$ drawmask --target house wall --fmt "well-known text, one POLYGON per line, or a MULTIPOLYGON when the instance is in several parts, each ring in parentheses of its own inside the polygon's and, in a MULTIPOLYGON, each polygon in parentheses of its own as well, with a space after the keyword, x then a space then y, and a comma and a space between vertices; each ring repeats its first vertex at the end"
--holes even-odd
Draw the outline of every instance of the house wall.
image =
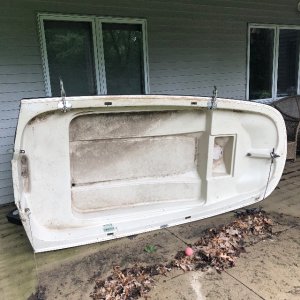
POLYGON ((201 95, 211 95, 214 84, 218 87, 219 96, 245 100, 246 90, 247 34, 247 23, 300 24, 300 14, 297 10, 297 0, 156 0, 84 0, 2 0, 0 14, 0 176, 0 204, 13 201, 13 195, 10 160, 12 155, 15 129, 17 122, 20 98, 45 97, 45 90, 37 23, 37 12, 47 12, 71 14, 92 14, 102 16, 136 17, 147 19, 148 32, 150 93, 155 94, 201 95))

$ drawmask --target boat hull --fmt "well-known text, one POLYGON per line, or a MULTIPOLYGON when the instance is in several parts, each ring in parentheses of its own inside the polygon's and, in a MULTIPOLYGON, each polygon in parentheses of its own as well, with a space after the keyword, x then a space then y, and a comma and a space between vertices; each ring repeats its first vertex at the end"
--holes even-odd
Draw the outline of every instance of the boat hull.
POLYGON ((15 200, 25 229, 35 252, 47 251, 107 240, 185 223, 216 215, 260 201, 272 192, 280 179, 285 164, 286 148, 286 132, 282 117, 276 110, 268 106, 236 100, 218 99, 216 108, 210 110, 210 99, 201 97, 165 96, 97 96, 93 97, 68 97, 67 102, 72 108, 66 112, 60 111, 61 99, 55 98, 22 100, 12 163, 15 200), (271 152, 279 155, 277 159, 272 158, 271 152))

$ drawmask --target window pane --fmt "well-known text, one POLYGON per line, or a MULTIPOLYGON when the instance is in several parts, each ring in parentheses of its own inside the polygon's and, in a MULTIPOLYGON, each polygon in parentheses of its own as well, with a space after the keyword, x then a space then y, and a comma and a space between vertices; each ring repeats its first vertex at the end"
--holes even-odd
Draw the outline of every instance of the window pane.
POLYGON ((292 30, 284 29, 280 30, 279 41, 279 48, 278 71, 277 94, 278 98, 279 97, 297 94, 298 73, 299 57, 299 48, 300 30, 292 30))
POLYGON ((92 38, 92 32, 91 23, 87 22, 53 21, 44 21, 44 25, 49 68, 52 96, 60 96, 60 91, 59 78, 62 77, 67 96, 93 95, 97 94, 95 75, 94 58, 92 38))
POLYGON ((103 41, 106 78, 107 90, 107 94, 145 94, 144 85, 143 47, 142 28, 142 25, 132 24, 121 24, 103 23, 102 25, 103 41))
POLYGON ((250 35, 250 70, 249 93, 249 99, 255 99, 272 98, 272 85, 273 63, 274 29, 251 28, 250 35))

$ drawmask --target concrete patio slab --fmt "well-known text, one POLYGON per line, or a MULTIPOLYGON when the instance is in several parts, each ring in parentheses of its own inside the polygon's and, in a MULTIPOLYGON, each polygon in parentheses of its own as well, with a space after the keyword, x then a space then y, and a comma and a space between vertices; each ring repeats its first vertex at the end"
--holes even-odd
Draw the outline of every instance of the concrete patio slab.
POLYGON ((227 270, 229 274, 238 279, 249 288, 256 291, 263 299, 273 299, 280 300, 289 299, 300 299, 300 226, 289 228, 270 241, 269 240, 261 242, 248 250, 248 252, 242 255, 237 264, 234 268, 227 270))
POLYGON ((36 289, 36 284, 35 267, 32 250, 26 235, 22 226, 18 226, 7 222, 6 215, 14 207, 11 205, 0 208, 0 281, 1 295, 2 299, 25 299, 36 289))
POLYGON ((160 278, 155 287, 149 294, 152 299, 167 299, 172 300, 176 299, 185 300, 225 299, 232 299, 236 300, 240 299, 247 300, 257 300, 262 299, 252 291, 226 273, 219 274, 211 269, 210 271, 204 272, 196 271, 184 273, 178 271, 171 274, 169 278, 165 279, 164 276, 160 278))
MULTIPOLYGON (((300 299, 300 224, 296 225, 293 216, 288 224, 288 217, 285 216, 284 221, 285 225, 275 223, 273 229, 274 234, 271 240, 265 240, 251 246, 246 247, 247 252, 242 254, 238 260, 235 267, 226 270, 220 274, 213 270, 205 272, 179 272, 179 275, 166 279, 161 278, 159 282, 150 294, 155 299, 182 299, 191 300, 196 299, 200 300, 205 299, 232 299, 236 300, 253 299, 300 299), (173 297, 178 294, 178 298, 173 297)), ((180 234, 180 229, 175 233, 180 234)))
MULTIPOLYGON (((89 299, 89 294, 93 289, 95 276, 100 276, 104 278, 110 273, 114 265, 126 267, 136 263, 147 265, 157 263, 163 263, 172 260, 177 252, 185 248, 185 243, 191 244, 200 238, 205 229, 222 225, 231 221, 235 217, 233 212, 183 225, 143 234, 137 236, 46 253, 39 253, 34 256, 32 250, 22 226, 18 226, 8 223, 5 216, 14 206, 9 205, 0 208, 0 298, 7 300, 27 299, 35 292, 38 285, 43 292, 43 299, 68 299, 72 300, 89 299), (148 245, 154 245, 157 250, 153 253, 145 253, 144 248, 148 245)), ((214 271, 204 272, 190 272, 172 271, 167 277, 161 276, 155 278, 156 285, 150 294, 154 300, 172 299, 184 299, 189 300, 200 299, 255 299, 300 299, 300 293, 300 187, 300 162, 288 163, 278 186, 271 196, 254 207, 262 206, 274 221, 273 229, 275 233, 272 240, 263 241, 246 248, 247 252, 241 255, 235 267, 219 274, 214 271)))
MULTIPOLYGON (((53 267, 48 262, 48 257, 46 253, 36 255, 39 267, 39 280, 40 286, 46 288, 45 294, 47 299, 89 299, 89 294, 93 289, 95 276, 102 276, 103 278, 109 275, 113 266, 118 265, 123 268, 131 266, 136 263, 144 265, 166 263, 177 253, 178 249, 184 249, 185 244, 165 230, 158 231, 147 233, 130 238, 125 238, 97 244, 89 249, 80 247, 84 251, 80 255, 53 267), (147 245, 153 245, 157 250, 151 254, 144 251, 147 245), (97 251, 94 251, 96 246, 97 251)), ((65 250, 61 250, 56 253, 58 259, 65 250)))
POLYGON ((185 249, 185 244, 167 231, 162 230, 151 232, 136 236, 67 249, 43 253, 39 253, 34 256, 33 252, 22 226, 17 226, 7 222, 5 216, 13 208, 12 205, 0 208, 1 231, 0 232, 0 284, 4 291, 2 294, 5 300, 26 299, 35 292, 38 285, 43 289, 45 287, 45 294, 46 299, 89 299, 89 295, 94 285, 93 278, 97 275, 107 276, 114 265, 119 265, 123 268, 136 263, 144 264, 165 263, 177 253, 178 249, 185 249), (153 253, 145 253, 144 248, 148 245, 153 245, 157 250, 153 253))

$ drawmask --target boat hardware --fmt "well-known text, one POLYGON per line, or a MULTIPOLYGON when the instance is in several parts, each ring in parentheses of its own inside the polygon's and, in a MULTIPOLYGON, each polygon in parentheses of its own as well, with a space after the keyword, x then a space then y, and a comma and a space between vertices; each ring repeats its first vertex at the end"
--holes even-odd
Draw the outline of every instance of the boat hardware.
POLYGON ((270 154, 271 161, 269 170, 267 182, 263 197, 263 201, 266 197, 266 195, 270 180, 271 176, 272 167, 275 159, 280 157, 281 156, 275 153, 275 148, 273 148, 272 152, 270 154))
POLYGON ((277 158, 281 156, 275 153, 275 149, 273 148, 272 152, 270 154, 271 159, 271 163, 272 163, 275 161, 273 160, 277 158))
POLYGON ((70 102, 66 101, 65 97, 66 97, 65 89, 64 88, 63 81, 60 77, 60 81, 61 97, 61 102, 58 103, 58 110, 59 108, 62 112, 66 113, 69 109, 70 110, 72 106, 70 102))
POLYGON ((265 151, 261 150, 262 151, 257 150, 253 152, 248 152, 246 155, 247 157, 254 158, 271 159, 273 164, 274 159, 275 159, 281 156, 277 154, 276 155, 274 148, 273 149, 271 153, 267 153, 265 149, 265 151))
POLYGON ((214 86, 213 95, 211 100, 209 100, 207 105, 210 110, 216 109, 217 107, 217 97, 218 91, 216 86, 214 86))
POLYGON ((23 178, 27 178, 29 174, 28 165, 28 160, 26 155, 22 155, 21 158, 21 175, 23 178))

